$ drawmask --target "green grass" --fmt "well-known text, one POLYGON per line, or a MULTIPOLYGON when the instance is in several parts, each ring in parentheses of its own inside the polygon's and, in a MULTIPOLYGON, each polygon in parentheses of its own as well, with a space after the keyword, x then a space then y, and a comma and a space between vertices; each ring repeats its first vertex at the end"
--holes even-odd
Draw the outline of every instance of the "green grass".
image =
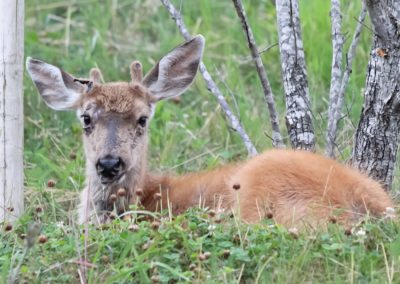
MULTIPOLYGON (((84 253, 84 233, 73 222, 75 203, 84 181, 84 161, 81 143, 81 128, 73 113, 51 111, 44 105, 27 75, 25 81, 25 153, 26 213, 11 231, 2 231, 0 238, 0 283, 5 282, 11 270, 21 258, 25 245, 19 236, 27 232, 27 224, 38 221, 49 241, 34 246, 23 260, 18 280, 22 283, 64 283, 79 282, 77 270, 87 267, 87 278, 90 283, 140 283, 157 282, 234 283, 242 282, 277 283, 321 282, 326 283, 382 283, 391 279, 400 284, 400 226, 396 223, 368 220, 359 227, 367 233, 346 236, 343 228, 332 224, 328 231, 296 236, 269 221, 255 226, 245 226, 228 217, 219 224, 202 209, 195 209, 172 220, 164 216, 156 216, 162 226, 154 231, 150 220, 139 222, 140 231, 130 232, 128 223, 117 221, 106 229, 90 228, 87 252, 88 266, 79 262, 84 253), (199 261, 199 254, 212 253, 207 260, 199 261), (56 187, 46 186, 49 179, 56 180, 56 187), (38 207, 43 209, 42 213, 35 212, 38 207), (229 255, 223 255, 224 250, 229 250, 229 255)), ((157 0, 61 1, 33 0, 26 2, 25 54, 60 66, 76 76, 85 77, 93 66, 100 67, 107 81, 128 80, 130 61, 140 59, 146 71, 167 51, 183 41, 166 11, 157 0)), ((247 153, 238 135, 229 129, 214 98, 206 89, 199 75, 192 87, 183 95, 180 105, 165 101, 159 105, 151 125, 150 167, 157 170, 183 172, 211 168, 218 164, 244 159, 247 153)), ((181 3, 184 19, 193 34, 202 33, 207 39, 204 61, 260 152, 271 147, 269 122, 261 87, 253 64, 248 60, 249 54, 242 29, 230 1, 187 0, 181 3)), ((325 134, 330 76, 331 55, 329 1, 307 0, 301 1, 301 16, 310 90, 319 152, 323 151, 325 134)), ((364 29, 346 96, 348 115, 342 121, 338 144, 345 160, 351 150, 354 127, 357 123, 362 104, 362 92, 372 33, 364 29)), ((277 43, 275 8, 270 0, 245 1, 246 10, 258 44, 261 48, 277 43)), ((262 55, 274 93, 286 143, 287 137, 284 127, 284 105, 278 47, 273 47, 262 55)), ((345 0, 344 30, 351 38, 361 3, 345 0)), ((178 8, 182 1, 174 1, 178 8)))

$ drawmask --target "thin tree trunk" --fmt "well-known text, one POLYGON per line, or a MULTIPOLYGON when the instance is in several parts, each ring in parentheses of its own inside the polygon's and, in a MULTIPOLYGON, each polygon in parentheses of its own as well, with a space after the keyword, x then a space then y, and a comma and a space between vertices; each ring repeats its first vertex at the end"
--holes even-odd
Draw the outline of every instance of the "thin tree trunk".
POLYGON ((340 91, 342 74, 342 61, 344 38, 341 30, 342 28, 342 16, 340 6, 340 0, 332 0, 331 3, 331 12, 330 10, 332 37, 332 60, 331 77, 329 98, 328 121, 327 137, 326 150, 326 154, 331 157, 334 157, 334 148, 335 144, 336 132, 337 121, 335 121, 335 114, 337 107, 338 99, 340 91))
POLYGON ((232 0, 246 36, 247 42, 254 62, 256 67, 257 72, 259 76, 264 93, 264 95, 269 113, 272 129, 273 146, 280 148, 285 148, 280 130, 279 123, 279 117, 275 105, 274 97, 272 91, 262 60, 260 56, 253 33, 247 19, 245 11, 242 2, 239 0, 232 0))
POLYGON ((397 153, 397 146, 400 127, 400 46, 399 29, 398 24, 400 21, 400 0, 367 0, 366 4, 371 20, 375 34, 368 66, 364 95, 364 104, 359 124, 356 133, 353 151, 352 163, 362 171, 379 181, 389 190, 391 189, 395 164, 397 153))
POLYGON ((302 40, 299 13, 298 0, 276 0, 279 42, 284 89, 286 96, 286 123, 291 143, 293 148, 314 151, 315 147, 315 138, 310 105, 306 66, 302 40))
POLYGON ((7 221, 12 221, 22 214, 23 210, 23 111, 23 87, 22 83, 23 73, 24 21, 24 0, 0 0, 0 95, 0 146, 0 222, 7 221))
MULTIPOLYGON (((335 157, 336 140, 338 124, 341 117, 342 110, 345 92, 349 81, 350 75, 352 71, 352 63, 356 53, 356 48, 359 42, 362 29, 364 24, 365 18, 367 11, 363 1, 361 11, 357 21, 357 25, 354 33, 350 47, 346 56, 346 67, 341 78, 341 82, 338 91, 337 86, 332 93, 332 88, 333 84, 331 79, 331 90, 329 103, 328 120, 328 124, 326 140, 326 154, 331 157, 335 157)), ((332 73, 332 78, 334 76, 332 73)), ((334 17, 332 14, 332 18, 334 17)))

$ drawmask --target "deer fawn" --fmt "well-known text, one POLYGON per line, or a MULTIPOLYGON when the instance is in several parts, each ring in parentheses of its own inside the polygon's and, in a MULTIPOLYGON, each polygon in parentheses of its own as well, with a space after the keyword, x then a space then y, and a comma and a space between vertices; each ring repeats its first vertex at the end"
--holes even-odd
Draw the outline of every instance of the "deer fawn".
POLYGON ((146 160, 148 141, 148 125, 158 101, 180 95, 193 81, 202 57, 205 39, 200 35, 174 49, 161 59, 146 76, 142 79, 142 65, 136 61, 131 64, 131 82, 102 83, 100 69, 90 70, 90 79, 78 79, 50 64, 30 58, 26 59, 28 72, 47 105, 56 110, 77 110, 77 114, 82 123, 84 146, 86 157, 86 186, 82 193, 79 211, 79 223, 91 219, 95 222, 104 222, 108 211, 113 210, 114 201, 109 198, 121 188, 125 188, 127 196, 118 207, 121 211, 138 198, 146 209, 151 211, 169 207, 175 215, 199 204, 212 208, 220 207, 225 210, 235 210, 245 222, 253 223, 272 215, 278 223, 288 226, 317 225, 333 217, 341 223, 352 222, 367 213, 379 217, 389 212, 394 216, 393 202, 378 183, 354 170, 322 156, 303 151, 283 150, 271 150, 241 163, 224 166, 208 172, 192 173, 182 176, 159 175, 148 172, 146 160))

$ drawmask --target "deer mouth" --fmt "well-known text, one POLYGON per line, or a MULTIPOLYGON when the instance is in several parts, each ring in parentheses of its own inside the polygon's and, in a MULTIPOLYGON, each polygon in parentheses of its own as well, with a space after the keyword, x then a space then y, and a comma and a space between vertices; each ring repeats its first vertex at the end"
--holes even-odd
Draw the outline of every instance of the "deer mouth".
POLYGON ((111 176, 103 175, 99 175, 101 184, 104 185, 108 185, 120 183, 124 180, 125 176, 125 173, 119 173, 121 174, 111 176))

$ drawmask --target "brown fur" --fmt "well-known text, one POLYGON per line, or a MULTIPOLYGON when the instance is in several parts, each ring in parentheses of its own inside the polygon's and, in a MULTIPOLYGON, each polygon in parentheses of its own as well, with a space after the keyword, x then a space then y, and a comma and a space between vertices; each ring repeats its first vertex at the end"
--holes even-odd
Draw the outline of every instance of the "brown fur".
POLYGON ((235 212, 245 222, 254 223, 271 216, 279 223, 289 227, 294 226, 320 226, 333 217, 344 225, 355 221, 365 214, 380 217, 389 212, 393 215, 393 204, 388 195, 378 183, 354 170, 337 162, 309 152, 286 150, 271 150, 244 162, 226 166, 207 172, 193 173, 182 176, 156 175, 147 171, 148 123, 154 110, 154 104, 160 100, 174 97, 184 92, 193 80, 201 60, 204 43, 203 36, 198 36, 174 49, 161 59, 146 76, 142 79, 141 63, 135 61, 130 67, 132 81, 102 84, 101 72, 97 69, 91 70, 91 80, 80 80, 52 65, 35 59, 27 58, 27 68, 42 97, 51 108, 58 110, 77 109, 84 131, 84 143, 86 159, 86 186, 82 193, 78 221, 82 223, 89 219, 101 222, 105 222, 105 211, 113 210, 113 205, 110 199, 122 186, 128 195, 119 200, 117 206, 118 211, 126 210, 130 203, 140 201, 146 209, 153 211, 168 208, 176 215, 193 206, 202 206, 235 212), (113 176, 105 175, 99 161, 120 161, 118 167, 112 168, 113 176))
POLYGON ((256 223, 271 213, 276 222, 289 227, 294 226, 308 226, 315 227, 324 223, 333 217, 343 224, 351 223, 368 213, 373 216, 380 217, 384 216, 387 208, 392 208, 393 204, 388 195, 378 183, 361 174, 355 170, 319 155, 303 151, 283 150, 270 150, 241 164, 225 166, 209 172, 195 173, 177 177, 171 176, 155 177, 148 174, 145 180, 144 195, 142 203, 146 209, 167 208, 167 200, 174 214, 180 213, 190 207, 200 205, 212 208, 221 207, 227 210, 235 210, 243 220, 250 223, 256 223), (162 204, 157 205, 153 194, 162 192, 162 204))

